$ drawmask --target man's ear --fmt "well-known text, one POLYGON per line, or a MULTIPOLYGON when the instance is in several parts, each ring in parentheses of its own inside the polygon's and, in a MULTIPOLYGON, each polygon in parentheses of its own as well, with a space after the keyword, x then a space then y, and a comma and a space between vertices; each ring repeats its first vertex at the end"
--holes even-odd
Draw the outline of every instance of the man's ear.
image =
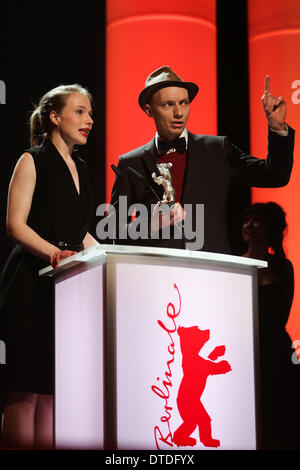
POLYGON ((52 110, 49 115, 50 120, 53 124, 57 125, 59 124, 58 115, 56 111, 52 110))
POLYGON ((146 114, 150 117, 152 117, 152 112, 151 105, 147 103, 146 103, 144 107, 144 110, 146 114))

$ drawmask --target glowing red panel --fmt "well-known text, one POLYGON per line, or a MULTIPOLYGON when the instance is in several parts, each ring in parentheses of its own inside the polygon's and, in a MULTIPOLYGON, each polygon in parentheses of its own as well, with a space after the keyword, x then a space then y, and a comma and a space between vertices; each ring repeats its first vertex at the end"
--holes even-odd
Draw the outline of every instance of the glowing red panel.
MULTIPOLYGON (((300 33, 300 5, 298 1, 288 0, 284 2, 280 0, 268 0, 264 2, 257 0, 249 0, 248 4, 249 32, 249 62, 250 96, 251 153, 257 156, 265 156, 267 148, 267 124, 260 101, 263 91, 265 74, 269 74, 271 78, 271 92, 276 96, 282 95, 287 103, 287 123, 296 130, 300 128, 300 63, 298 59, 299 55, 300 33)), ((252 194, 253 202, 263 202, 274 201, 281 205, 287 214, 288 230, 285 246, 288 258, 292 261, 295 271, 295 295, 292 310, 287 326, 287 330, 294 341, 300 338, 300 297, 299 292, 300 282, 299 278, 300 268, 300 223, 298 203, 300 196, 300 167, 299 163, 300 151, 296 133, 295 152, 295 161, 291 179, 287 187, 279 189, 253 189, 252 194)))
POLYGON ((200 90, 192 104, 188 128, 192 132, 213 134, 217 132, 216 34, 215 17, 215 1, 165 2, 156 1, 152 2, 139 1, 123 2, 112 0, 107 0, 107 57, 106 70, 107 84, 106 107, 107 144, 106 155, 107 168, 106 178, 107 188, 106 197, 109 202, 114 176, 110 164, 117 164, 118 156, 149 141, 155 134, 154 122, 138 107, 138 95, 144 87, 147 76, 153 71, 163 65, 168 65, 185 80, 197 82, 200 90))
POLYGON ((216 9, 214 0, 188 0, 184 2, 181 0, 163 0, 151 0, 151 2, 147 2, 144 0, 107 0, 106 5, 107 5, 106 12, 107 24, 119 20, 126 18, 131 18, 135 16, 146 15, 182 15, 209 21, 210 22, 215 23, 215 15, 216 9))

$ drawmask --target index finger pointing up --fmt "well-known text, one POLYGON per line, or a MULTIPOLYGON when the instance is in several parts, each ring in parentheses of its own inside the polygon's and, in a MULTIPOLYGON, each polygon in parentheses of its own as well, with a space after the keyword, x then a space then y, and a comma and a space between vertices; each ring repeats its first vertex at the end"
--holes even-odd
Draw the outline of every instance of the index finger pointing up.
POLYGON ((267 95, 270 91, 270 79, 269 75, 266 75, 265 80, 264 91, 267 95))

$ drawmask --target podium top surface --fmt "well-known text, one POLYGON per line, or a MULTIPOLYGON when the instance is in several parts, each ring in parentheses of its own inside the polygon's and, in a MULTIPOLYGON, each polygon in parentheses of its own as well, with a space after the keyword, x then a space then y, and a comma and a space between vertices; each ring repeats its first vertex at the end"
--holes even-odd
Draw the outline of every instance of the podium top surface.
POLYGON ((121 255, 145 257, 146 258, 153 257, 157 257, 162 259, 194 261, 217 264, 221 264, 231 266, 248 267, 265 268, 269 264, 265 261, 239 256, 208 252, 198 251, 193 251, 181 249, 144 247, 137 246, 111 245, 98 244, 91 247, 61 261, 55 270, 50 265, 39 271, 39 276, 54 276, 75 266, 82 263, 89 264, 99 264, 104 263, 108 255, 121 255))

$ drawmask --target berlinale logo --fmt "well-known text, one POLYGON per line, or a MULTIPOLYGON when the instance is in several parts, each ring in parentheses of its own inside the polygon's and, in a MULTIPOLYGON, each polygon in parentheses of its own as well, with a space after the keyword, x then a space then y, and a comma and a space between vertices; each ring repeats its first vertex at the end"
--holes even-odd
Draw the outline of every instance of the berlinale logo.
POLYGON ((205 389, 208 376, 225 374, 231 371, 231 365, 225 360, 217 361, 219 357, 224 356, 226 349, 224 345, 216 346, 210 353, 207 358, 201 355, 200 351, 210 338, 210 330, 201 330, 197 325, 189 327, 178 326, 178 320, 182 313, 181 308, 181 296, 178 287, 174 284, 179 300, 177 310, 173 303, 169 302, 166 309, 167 317, 164 321, 157 320, 158 325, 167 333, 170 341, 167 350, 170 356, 167 362, 164 377, 157 377, 158 383, 150 388, 156 395, 163 400, 163 410, 160 419, 161 424, 154 427, 154 436, 157 450, 160 450, 163 444, 173 447, 194 447, 198 441, 190 435, 198 428, 200 442, 206 447, 220 447, 220 440, 212 438, 211 419, 202 402, 201 397, 205 389), (176 373, 174 360, 177 353, 175 339, 176 333, 179 337, 182 356, 182 379, 177 392, 177 408, 182 422, 178 421, 175 432, 171 431, 174 424, 173 417, 172 394, 176 393, 173 387, 173 378, 176 373))
POLYGON ((6 89, 5 82, 1 80, 0 81, 0 104, 6 104, 6 89))

